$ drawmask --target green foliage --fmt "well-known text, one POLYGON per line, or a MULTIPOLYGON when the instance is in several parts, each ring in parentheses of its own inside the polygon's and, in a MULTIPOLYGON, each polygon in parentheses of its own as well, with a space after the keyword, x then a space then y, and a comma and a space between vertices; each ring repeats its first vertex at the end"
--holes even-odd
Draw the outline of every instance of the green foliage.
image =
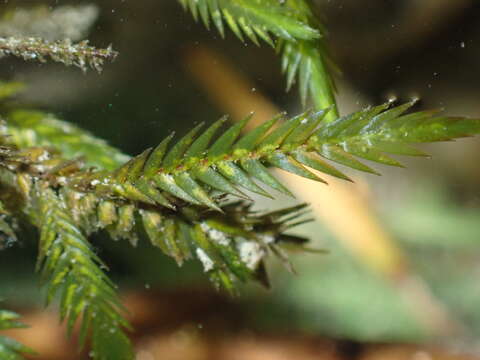
MULTIPOLYGON (((256 43, 262 39, 280 51, 288 88, 298 79, 302 99, 311 98, 316 109, 291 118, 280 115, 244 135, 243 131, 251 116, 221 131, 227 119, 223 118, 205 129, 201 123, 176 142, 169 135, 156 147, 131 158, 88 132, 45 113, 3 106, 0 134, 0 250, 16 241, 15 233, 20 224, 28 223, 38 229, 39 239, 38 269, 47 288, 47 303, 59 300, 60 318, 66 321, 69 332, 80 322, 80 344, 91 338, 93 359, 134 359, 133 350, 126 333, 129 325, 114 286, 105 273, 107 267, 95 253, 88 239, 93 233, 103 230, 114 239, 127 239, 133 245, 145 238, 180 265, 190 259, 197 259, 215 285, 235 294, 237 282, 256 281, 268 287, 265 259, 270 255, 276 256, 291 270, 286 249, 308 250, 308 240, 289 234, 289 230, 310 220, 304 216, 309 212, 305 204, 272 212, 253 211, 249 192, 271 197, 271 192, 265 186, 291 196, 290 190, 271 174, 268 168, 273 167, 316 181, 325 182, 316 171, 346 180, 348 176, 337 168, 336 164, 366 172, 377 174, 364 160, 395 166, 402 165, 389 155, 425 156, 411 144, 448 140, 480 133, 480 119, 445 117, 434 111, 407 113, 413 102, 391 108, 390 103, 368 108, 342 117, 338 117, 333 94, 333 83, 327 72, 328 59, 322 39, 325 32, 318 24, 306 0, 179 0, 208 26, 212 21, 223 36, 225 24, 243 41, 245 37, 256 43)), ((49 40, 34 38, 0 37, 0 55, 13 54, 23 58, 52 59, 84 68, 88 65, 98 69, 103 60, 111 59, 117 54, 110 49, 98 50, 83 42, 74 47, 70 40, 49 40)), ((0 338, 0 350, 14 359, 27 349, 7 338, 0 338)), ((0 329, 18 326, 15 314, 0 312, 0 329)), ((19 84, 3 84, 0 88, 0 98, 5 99, 20 89, 19 84)))
POLYGON ((343 179, 350 179, 330 163, 334 162, 362 171, 377 173, 359 159, 397 166, 401 164, 386 154, 424 156, 422 152, 411 147, 411 143, 441 141, 480 133, 480 119, 444 117, 433 111, 404 114, 414 103, 391 108, 389 103, 356 112, 329 122, 324 118, 329 111, 308 112, 289 119, 279 116, 241 136, 241 132, 252 116, 220 132, 226 118, 220 119, 201 133, 202 123, 171 145, 173 136, 168 136, 154 149, 149 149, 129 160, 127 156, 86 132, 44 113, 22 110, 9 112, 1 134, 3 142, 0 163, 2 184, 11 190, 4 193, 1 200, 7 207, 3 210, 2 229, 11 242, 15 235, 8 219, 22 218, 37 227, 40 232, 38 265, 48 289, 48 302, 59 297, 61 318, 66 320, 70 331, 78 319, 82 318, 81 343, 85 341, 91 327, 93 351, 98 359, 114 359, 123 354, 132 354, 128 339, 124 332, 129 326, 123 317, 124 313, 113 286, 103 271, 106 267, 94 253, 87 239, 90 234, 104 229, 115 239, 127 239, 134 245, 144 236, 180 265, 188 259, 197 258, 215 285, 234 293, 237 281, 257 281, 268 286, 264 260, 270 253, 278 258, 291 270, 285 250, 293 247, 306 250, 307 239, 287 234, 288 230, 309 220, 304 218, 306 206, 302 205, 269 213, 253 212, 246 190, 270 197, 270 192, 259 186, 258 181, 290 196, 290 191, 269 173, 267 168, 273 166, 303 177, 324 182, 312 169, 343 179))
POLYGON ((315 17, 307 1, 303 0, 287 0, 284 5, 290 7, 298 20, 311 26, 319 30, 321 36, 317 39, 297 39, 297 41, 280 41, 278 47, 282 57, 282 71, 286 74, 287 80, 287 90, 293 85, 296 76, 298 78, 300 94, 303 104, 305 105, 309 96, 311 98, 314 106, 317 110, 332 107, 332 109, 327 116, 327 120, 332 120, 338 116, 334 94, 335 86, 328 70, 333 65, 329 59, 324 38, 327 33, 315 17))
MULTIPOLYGON (((99 359, 134 358, 129 340, 123 330, 130 327, 124 317, 124 310, 116 294, 115 287, 104 273, 105 266, 95 254, 77 217, 84 214, 70 212, 67 203, 67 188, 61 189, 61 178, 72 174, 77 165, 75 161, 67 162, 58 157, 58 151, 40 147, 31 147, 20 150, 11 143, 12 137, 2 137, 1 177, 4 190, 2 198, 9 208, 4 213, 27 221, 39 229, 39 243, 38 268, 48 288, 47 304, 59 297, 61 318, 66 320, 68 331, 71 332, 77 320, 81 317, 80 344, 84 343, 91 329, 93 354, 99 359)), ((9 231, 2 230, 8 235, 9 231)))
POLYGON ((66 158, 72 159, 80 157, 88 166, 95 166, 103 169, 112 170, 128 160, 130 158, 118 150, 110 146, 104 141, 95 137, 88 132, 72 124, 56 119, 53 115, 37 111, 16 109, 7 113, 6 116, 8 123, 8 136, 12 136, 12 140, 19 148, 37 146, 53 146, 59 149, 66 158))
POLYGON ((129 357, 133 356, 128 337, 123 333, 122 328, 129 328, 128 324, 123 317, 123 308, 117 296, 113 285, 100 267, 107 268, 93 251, 92 247, 83 234, 84 230, 77 226, 61 193, 57 195, 47 182, 37 181, 27 196, 31 197, 31 208, 26 209, 40 230, 38 265, 44 280, 48 285, 48 304, 57 294, 60 299, 60 315, 62 320, 66 319, 68 332, 71 333, 77 319, 82 315, 82 323, 80 331, 80 344, 84 344, 88 332, 91 326, 92 332, 93 352, 98 353, 101 359, 119 359, 119 353, 129 357), (113 349, 108 348, 113 344, 113 349))
POLYGON ((194 205, 207 207, 221 212, 220 204, 211 193, 211 189, 236 196, 245 197, 242 191, 248 190, 265 196, 271 196, 269 192, 259 186, 254 179, 288 195, 290 191, 268 172, 267 167, 272 166, 312 180, 325 182, 308 168, 340 178, 349 180, 346 175, 330 164, 328 160, 362 171, 373 173, 378 173, 357 158, 394 166, 402 166, 397 160, 391 158, 388 154, 416 156, 426 156, 423 152, 412 147, 412 143, 443 141, 474 134, 480 132, 480 121, 475 119, 443 117, 431 111, 403 115, 414 102, 399 106, 389 109, 389 103, 357 112, 330 122, 325 121, 326 111, 305 113, 282 122, 273 130, 274 125, 280 123, 280 117, 275 118, 243 136, 239 136, 250 117, 232 126, 213 142, 212 138, 224 119, 218 121, 197 137, 201 124, 168 149, 172 136, 168 137, 155 149, 150 149, 131 160, 114 172, 102 174, 97 179, 97 188, 105 190, 114 186, 116 194, 132 200, 139 200, 175 209, 175 201, 170 201, 162 192, 194 205))
POLYGON ((222 0, 203 0, 199 1, 191 0, 179 0, 185 8, 189 8, 196 20, 199 15, 207 27, 213 22, 222 36, 224 36, 224 22, 228 25, 233 32, 243 41, 245 36, 258 45, 258 36, 269 44, 273 44, 270 34, 286 40, 306 39, 308 40, 320 37, 318 31, 307 24, 297 20, 292 14, 292 10, 281 5, 275 0, 234 0, 230 1, 222 0))
POLYGON ((326 119, 333 120, 338 114, 334 94, 334 85, 327 68, 329 61, 324 42, 325 31, 315 18, 308 2, 304 0, 287 0, 281 2, 277 0, 179 0, 184 7, 190 10, 196 20, 200 17, 208 29, 212 21, 223 38, 225 23, 242 42, 246 37, 259 46, 258 37, 277 49, 282 58, 282 69, 287 78, 287 90, 291 87, 298 77, 300 95, 304 105, 309 97, 317 110, 333 107, 326 119))
MULTIPOLYGON (((35 354, 32 350, 25 346, 12 339, 5 336, 0 336, 0 358, 3 360, 20 360, 24 359, 22 354, 35 354)), ((18 328, 23 328, 26 326, 18 321, 19 317, 17 314, 10 311, 0 310, 0 330, 6 330, 18 328)))
MULTIPOLYGON (((123 312, 113 287, 102 271, 105 267, 93 252, 86 236, 103 228, 115 239, 125 238, 136 244, 138 233, 147 235, 151 242, 180 263, 195 256, 202 261, 205 270, 217 286, 222 286, 231 292, 235 291, 234 281, 258 280, 267 286, 268 282, 265 271, 264 258, 269 252, 277 255, 288 265, 285 254, 281 248, 283 244, 302 248, 307 239, 284 234, 285 230, 296 225, 295 218, 301 215, 303 206, 272 213, 259 214, 250 210, 251 203, 228 201, 217 206, 223 211, 213 214, 203 205, 188 205, 184 200, 159 191, 154 193, 160 197, 170 197, 171 208, 159 207, 145 195, 134 199, 118 196, 118 187, 129 189, 127 182, 97 185, 98 177, 109 173, 119 174, 119 170, 113 172, 85 167, 80 160, 63 158, 60 148, 43 147, 46 140, 55 145, 59 135, 60 121, 51 121, 50 115, 45 115, 39 136, 30 136, 26 144, 20 129, 38 129, 27 126, 42 118, 38 112, 23 112, 21 116, 7 116, 8 122, 4 127, 3 150, 0 162, 2 185, 10 190, 1 195, 8 206, 8 215, 28 221, 39 229, 40 234, 38 263, 44 281, 48 287, 48 302, 59 297, 61 318, 66 320, 70 332, 77 319, 82 318, 81 343, 86 339, 88 328, 92 329, 93 352, 98 359, 116 359, 131 353, 127 337, 122 330, 129 327, 123 317, 123 312), (7 136, 10 132, 10 120, 13 136, 7 136), (113 353, 110 348, 116 349, 119 353, 113 353)), ((113 149, 99 141, 92 142, 98 147, 99 155, 113 149)), ((67 152, 71 153, 72 143, 67 141, 62 144, 67 152)), ((14 234, 9 226, 7 234, 14 234)))

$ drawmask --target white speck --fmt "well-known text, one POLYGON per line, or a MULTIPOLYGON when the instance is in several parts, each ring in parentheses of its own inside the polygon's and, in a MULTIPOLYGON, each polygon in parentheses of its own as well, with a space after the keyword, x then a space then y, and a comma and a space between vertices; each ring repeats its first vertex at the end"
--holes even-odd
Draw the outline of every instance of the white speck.
POLYGON ((205 223, 201 223, 201 228, 207 235, 210 239, 220 245, 227 246, 231 245, 230 244, 230 239, 222 232, 218 230, 214 229, 210 227, 205 223))
POLYGON ((275 241, 275 237, 271 235, 263 234, 262 234, 258 236, 265 244, 270 244, 274 242, 275 241))
POLYGON ((308 119, 306 118, 302 120, 301 119, 301 124, 305 124, 308 123, 308 119))
POLYGON ((259 262, 261 261, 265 254, 265 252, 257 242, 253 241, 245 241, 238 244, 238 249, 241 259, 250 270, 255 270, 259 262))
POLYGON ((466 46, 465 42, 461 42, 460 45, 461 48, 465 48, 466 46))
POLYGON ((207 255, 203 249, 199 248, 196 249, 196 254, 198 258, 202 263, 204 268, 204 271, 207 272, 213 269, 214 268, 214 264, 211 258, 207 255))

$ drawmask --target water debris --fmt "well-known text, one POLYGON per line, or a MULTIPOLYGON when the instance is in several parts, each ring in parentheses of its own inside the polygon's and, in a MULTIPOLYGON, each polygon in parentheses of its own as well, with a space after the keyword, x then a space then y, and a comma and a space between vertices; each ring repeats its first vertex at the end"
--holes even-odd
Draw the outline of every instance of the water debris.
POLYGON ((203 266, 205 272, 208 272, 214 268, 214 263, 212 259, 205 253, 205 251, 200 248, 198 248, 197 247, 196 252, 198 258, 201 262, 203 266))
POLYGON ((74 43, 69 39, 50 41, 35 37, 0 37, 0 57, 12 55, 28 60, 35 60, 44 63, 49 59, 62 63, 68 66, 77 66, 85 72, 89 67, 101 73, 105 61, 113 61, 119 53, 110 46, 105 49, 100 49, 89 45, 88 40, 74 43))
POLYGON ((242 261, 250 270, 255 270, 260 262, 266 254, 264 249, 262 248, 260 244, 254 241, 243 241, 238 244, 238 250, 242 261))

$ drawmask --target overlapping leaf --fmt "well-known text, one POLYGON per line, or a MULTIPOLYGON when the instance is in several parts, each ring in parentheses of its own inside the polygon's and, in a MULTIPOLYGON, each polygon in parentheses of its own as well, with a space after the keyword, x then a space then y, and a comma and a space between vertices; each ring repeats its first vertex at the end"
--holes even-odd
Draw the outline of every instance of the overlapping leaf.
POLYGON ((80 337, 80 343, 83 345, 91 329, 92 337, 92 351, 95 359, 132 359, 133 355, 130 342, 124 331, 129 325, 122 315, 124 310, 116 293, 115 287, 101 269, 103 263, 95 254, 90 244, 85 237, 81 228, 77 227, 66 207, 64 200, 56 194, 46 183, 39 182, 34 185, 31 193, 33 205, 29 212, 40 231, 38 266, 48 287, 48 302, 58 296, 60 300, 60 310, 61 318, 66 320, 68 331, 71 332, 76 322, 81 318, 80 337))
POLYGON ((53 146, 59 149, 65 157, 72 159, 78 157, 83 157, 87 165, 96 166, 102 169, 111 170, 117 167, 129 159, 129 157, 123 154, 118 150, 110 146, 104 141, 94 136, 88 132, 70 123, 56 119, 53 115, 44 113, 39 111, 21 110, 15 110, 7 114, 6 119, 8 123, 8 135, 12 137, 12 141, 20 148, 46 146, 53 146))
MULTIPOLYGON (((31 355, 35 354, 33 350, 8 337, 4 336, 0 336, 0 359, 11 360, 21 360, 25 358, 21 355, 31 355)), ((24 324, 18 321, 19 315, 10 311, 0 310, 0 330, 6 330, 18 328, 22 328, 26 327, 24 324)))
POLYGON ((322 35, 319 39, 300 39, 294 42, 281 40, 278 46, 278 50, 281 54, 282 60, 282 70, 285 74, 287 78, 287 91, 297 81, 302 102, 305 106, 307 99, 311 99, 315 109, 318 110, 331 107, 331 111, 326 116, 326 120, 332 120, 338 117, 338 113, 334 94, 335 88, 331 73, 335 68, 332 62, 329 58, 325 42, 325 36, 326 32, 313 14, 307 1, 303 0, 286 0, 285 5, 293 9, 295 15, 298 20, 311 25, 313 27, 319 29, 322 35))
MULTIPOLYGON (((114 239, 129 239, 134 245, 138 240, 139 223, 153 244, 180 263, 195 256, 203 262, 208 273, 217 285, 225 287, 232 291, 235 280, 257 280, 267 283, 263 263, 264 257, 269 253, 282 254, 281 245, 302 247, 305 240, 283 234, 284 230, 291 227, 289 219, 285 220, 251 212, 246 204, 231 204, 218 201, 216 194, 212 199, 211 188, 198 190, 195 179, 186 174, 173 178, 161 175, 158 187, 153 186, 150 177, 139 178, 138 174, 143 171, 151 176, 156 174, 159 166, 175 166, 178 157, 187 154, 192 161, 203 153, 208 146, 210 155, 221 154, 223 147, 233 140, 246 122, 234 127, 215 142, 215 146, 209 147, 212 137, 225 120, 224 117, 202 135, 195 137, 200 127, 191 132, 175 146, 168 148, 169 137, 159 145, 155 151, 157 155, 164 151, 165 157, 148 156, 152 150, 148 150, 140 157, 144 162, 133 159, 125 165, 112 173, 96 170, 82 169, 82 162, 66 160, 55 149, 40 147, 52 137, 52 144, 59 139, 57 131, 62 128, 62 121, 48 122, 42 122, 42 136, 27 137, 28 143, 24 143, 24 136, 6 136, 13 145, 35 145, 19 151, 11 149, 5 167, 17 174, 12 181, 17 185, 24 198, 29 198, 37 178, 43 178, 46 184, 57 187, 65 212, 74 226, 85 236, 105 228, 114 239), (220 235, 226 239, 212 266, 208 266, 209 252, 201 248, 199 244, 209 244, 218 240, 220 235), (221 212, 214 214, 206 210, 204 200, 221 212), (215 222, 207 226, 210 218, 216 218, 215 222), (239 242, 248 244, 240 247, 239 242), (193 183, 194 189, 188 188, 193 183)), ((246 197, 223 177, 214 171, 199 169, 198 177, 222 189, 246 197)), ((26 111, 21 118, 10 117, 4 132, 26 134, 26 126, 32 121, 27 118, 30 113, 35 120, 38 113, 26 111)), ((66 141, 62 146, 68 154, 72 151, 70 143, 66 141)), ((94 138, 86 144, 87 151, 96 142, 94 138)), ((254 139, 250 135, 241 144, 246 144, 254 139)), ((295 207, 289 213, 293 218, 297 211, 295 207)), ((269 174, 267 180, 276 181, 269 174)), ((262 179, 269 173, 263 172, 262 179)), ((44 225, 37 224, 42 230, 44 225)), ((273 120, 267 126, 273 126, 273 120)), ((218 244, 209 248, 217 248, 218 244)))
POLYGON ((179 0, 182 5, 190 10, 195 19, 201 18, 208 28, 212 21, 222 36, 224 36, 224 24, 227 24, 234 33, 243 41, 245 36, 258 45, 258 38, 262 39, 273 46, 273 42, 269 34, 282 39, 294 41, 297 39, 314 39, 319 37, 319 32, 305 23, 297 19, 292 12, 294 10, 281 5, 277 0, 179 0))
MULTIPOLYGON (((124 330, 130 327, 124 317, 125 312, 116 293, 115 288, 102 269, 106 267, 94 252, 85 235, 89 230, 90 220, 84 218, 88 215, 86 199, 91 198, 85 193, 75 193, 83 207, 74 211, 67 206, 68 194, 66 182, 61 179, 81 174, 81 162, 63 160, 57 150, 47 147, 16 148, 11 137, 1 137, 2 141, 0 148, 0 177, 3 189, 9 191, 9 215, 16 215, 38 227, 40 235, 39 244, 38 267, 48 288, 47 295, 49 304, 54 298, 60 300, 60 309, 61 319, 66 321, 69 334, 77 322, 81 323, 79 336, 82 346, 90 333, 92 346, 91 354, 94 359, 133 359, 133 350, 124 330)), ((11 346, 16 344, 10 341, 11 346)))
MULTIPOLYGON (((140 170, 148 170, 155 174, 158 166, 175 166, 177 157, 186 152, 193 156, 201 155, 215 131, 196 137, 193 130, 185 139, 169 149, 165 141, 156 150, 166 149, 160 164, 154 156, 147 159, 149 165, 133 160, 110 175, 101 170, 83 169, 81 161, 70 161, 63 158, 62 153, 53 148, 37 146, 44 144, 45 137, 32 137, 28 144, 36 146, 19 149, 15 147, 18 137, 6 137, 0 169, 3 181, 9 178, 8 186, 16 187, 15 192, 22 195, 23 211, 41 231, 39 263, 46 282, 49 286, 49 300, 57 295, 61 298, 60 310, 70 329, 79 317, 83 317, 81 337, 85 338, 90 326, 93 331, 94 351, 101 360, 115 338, 112 334, 118 334, 116 348, 128 354, 128 344, 121 330, 126 324, 121 317, 121 309, 108 280, 100 269, 102 265, 86 240, 86 236, 103 228, 115 239, 129 239, 134 245, 144 233, 153 244, 180 264, 193 257, 202 262, 205 271, 216 285, 234 293, 236 281, 256 280, 268 286, 264 261, 268 254, 274 254, 290 267, 282 246, 303 249, 306 239, 285 234, 285 231, 298 224, 297 220, 303 213, 304 205, 274 213, 258 213, 250 210, 251 203, 240 202, 220 202, 216 196, 214 205, 222 212, 211 213, 202 203, 186 196, 200 196, 195 190, 184 189, 184 198, 175 196, 163 190, 141 185, 136 177, 140 170), (159 206, 151 197, 168 199, 169 207, 159 206), (117 196, 124 193, 130 195, 135 194, 134 198, 117 196), (101 179, 106 173, 110 180, 101 179), (101 331, 106 327, 108 334, 101 331), (135 168, 142 163, 142 169, 135 168)), ((209 148, 209 153, 214 157, 243 126, 236 126, 209 148)), ((190 184, 190 176, 178 177, 183 187, 190 184)), ((225 179, 227 189, 235 189, 225 179)), ((60 128, 60 123, 54 123, 54 130, 60 128)), ((7 135, 10 128, 8 123, 4 130, 7 135)), ((47 129, 51 124, 46 121, 43 128, 47 129)), ((210 128, 215 130, 223 121, 210 128)), ((210 190, 205 190, 206 196, 210 197, 210 190)), ((18 129, 18 123, 14 122, 14 129, 18 129)))
POLYGON ((277 0, 180 0, 183 6, 191 11, 195 19, 201 18, 207 27, 213 22, 223 37, 225 22, 242 42, 246 37, 258 45, 258 38, 262 39, 272 46, 276 46, 282 57, 282 68, 287 78, 287 90, 298 80, 301 98, 304 105, 309 97, 317 110, 329 107, 333 107, 327 118, 334 118, 337 114, 333 80, 329 73, 329 62, 323 38, 325 32, 314 16, 308 3, 304 0, 288 0, 281 2, 277 0))
POLYGON ((251 203, 241 201, 219 204, 223 212, 214 213, 206 211, 204 207, 184 203, 176 212, 161 207, 141 206, 100 199, 91 193, 82 197, 71 189, 63 189, 63 195, 70 213, 76 214, 75 223, 80 227, 95 231, 99 229, 106 229, 114 239, 128 239, 135 245, 143 232, 153 246, 157 247, 177 262, 180 267, 186 260, 197 258, 202 264, 205 271, 217 287, 222 287, 234 294, 236 282, 256 281, 268 286, 268 279, 265 268, 265 259, 270 253, 279 257, 289 268, 290 266, 281 248, 305 249, 306 239, 285 234, 285 231, 309 219, 302 219, 305 212, 305 204, 273 213, 258 213, 250 210, 251 203))
MULTIPOLYGON (((391 108, 389 104, 368 108, 332 121, 324 120, 328 111, 308 112, 287 120, 277 117, 245 134, 241 134, 250 117, 221 131, 226 122, 224 117, 204 130, 200 124, 175 143, 170 135, 154 149, 148 149, 114 170, 110 170, 119 158, 111 162, 100 160, 97 169, 84 168, 81 161, 69 158, 74 150, 76 156, 81 155, 81 144, 76 144, 75 136, 84 132, 75 128, 75 133, 64 135, 61 130, 70 128, 57 120, 53 122, 32 112, 23 113, 24 118, 10 115, 3 135, 17 132, 15 136, 2 136, 0 156, 0 180, 23 196, 9 216, 20 210, 41 230, 39 263, 49 286, 49 298, 59 294, 61 312, 70 327, 82 316, 82 339, 92 329, 93 351, 97 359, 133 356, 122 329, 128 325, 122 317, 122 309, 112 285, 101 269, 102 263, 93 252, 86 236, 103 228, 115 239, 126 238, 134 244, 145 235, 151 243, 176 260, 179 265, 191 258, 197 258, 214 283, 233 292, 237 281, 255 280, 268 285, 264 261, 268 254, 274 254, 290 267, 284 250, 292 246, 305 250, 306 240, 286 233, 292 227, 304 223, 305 205, 269 213, 251 211, 251 202, 227 200, 226 195, 245 199, 249 190, 270 197, 267 186, 289 195, 290 191, 269 172, 268 167, 276 167, 313 180, 324 181, 312 169, 344 179, 349 179, 331 163, 337 163, 363 171, 374 172, 362 159, 399 166, 399 162, 387 154, 422 156, 422 152, 411 147, 412 143, 439 141, 480 133, 480 119, 444 117, 433 111, 404 114, 413 103, 391 108), (48 143, 55 145, 59 148, 44 147, 48 143), (29 138, 28 123, 33 124, 29 138), (58 140, 65 136, 65 144, 58 140)), ((100 154, 122 154, 90 136, 86 138, 87 161, 96 158, 89 151, 97 148, 100 154)))

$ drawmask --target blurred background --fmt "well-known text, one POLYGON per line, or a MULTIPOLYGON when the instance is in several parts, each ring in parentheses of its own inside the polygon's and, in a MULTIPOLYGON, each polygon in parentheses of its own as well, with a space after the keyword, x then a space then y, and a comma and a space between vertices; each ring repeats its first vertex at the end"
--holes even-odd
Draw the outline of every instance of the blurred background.
MULTIPOLYGON (((433 159, 401 159, 408 169, 392 169, 376 165, 383 177, 364 175, 344 170, 355 179, 355 184, 345 184, 330 178, 328 187, 278 173, 300 200, 311 203, 315 222, 296 229, 297 233, 311 237, 313 246, 329 250, 327 255, 291 255, 298 274, 294 276, 272 261, 269 265, 272 290, 246 285, 237 299, 213 291, 198 263, 191 263, 181 268, 143 241, 133 251, 127 243, 112 241, 100 235, 93 239, 124 295, 134 327, 139 360, 283 359, 473 359, 480 354, 480 168, 479 164, 480 138, 423 146, 433 159)), ((94 2, 100 12, 88 38, 94 46, 105 47, 111 43, 121 55, 100 74, 54 64, 27 63, 13 58, 1 58, 0 79, 23 81, 29 86, 20 99, 23 103, 55 113, 59 117, 80 125, 132 155, 154 146, 173 129, 180 135, 200 121, 211 123, 227 112, 234 121, 255 110, 258 123, 285 109, 292 116, 302 110, 296 88, 286 94, 278 58, 272 48, 241 43, 230 32, 223 41, 215 31, 208 31, 183 10, 177 1, 105 0, 94 2)), ((418 96, 421 100, 415 109, 442 108, 450 115, 480 117, 480 2, 473 0, 313 0, 316 11, 329 30, 330 54, 342 72, 337 74, 339 110, 343 114, 396 97, 401 102, 418 96)), ((78 355, 64 333, 53 310, 43 311, 41 291, 34 270, 36 242, 26 239, 19 245, 0 252, 0 298, 5 299, 5 306, 26 314, 24 320, 33 328, 11 333, 50 360, 83 359, 86 355, 78 355)), ((296 203, 279 195, 276 201, 258 200, 260 210, 282 207, 296 203)), ((39 5, 39 1, 3 1, 0 11, 39 5)), ((60 4, 92 4, 84 1, 64 1, 60 4)), ((43 1, 45 5, 58 6, 58 1, 43 1)))

